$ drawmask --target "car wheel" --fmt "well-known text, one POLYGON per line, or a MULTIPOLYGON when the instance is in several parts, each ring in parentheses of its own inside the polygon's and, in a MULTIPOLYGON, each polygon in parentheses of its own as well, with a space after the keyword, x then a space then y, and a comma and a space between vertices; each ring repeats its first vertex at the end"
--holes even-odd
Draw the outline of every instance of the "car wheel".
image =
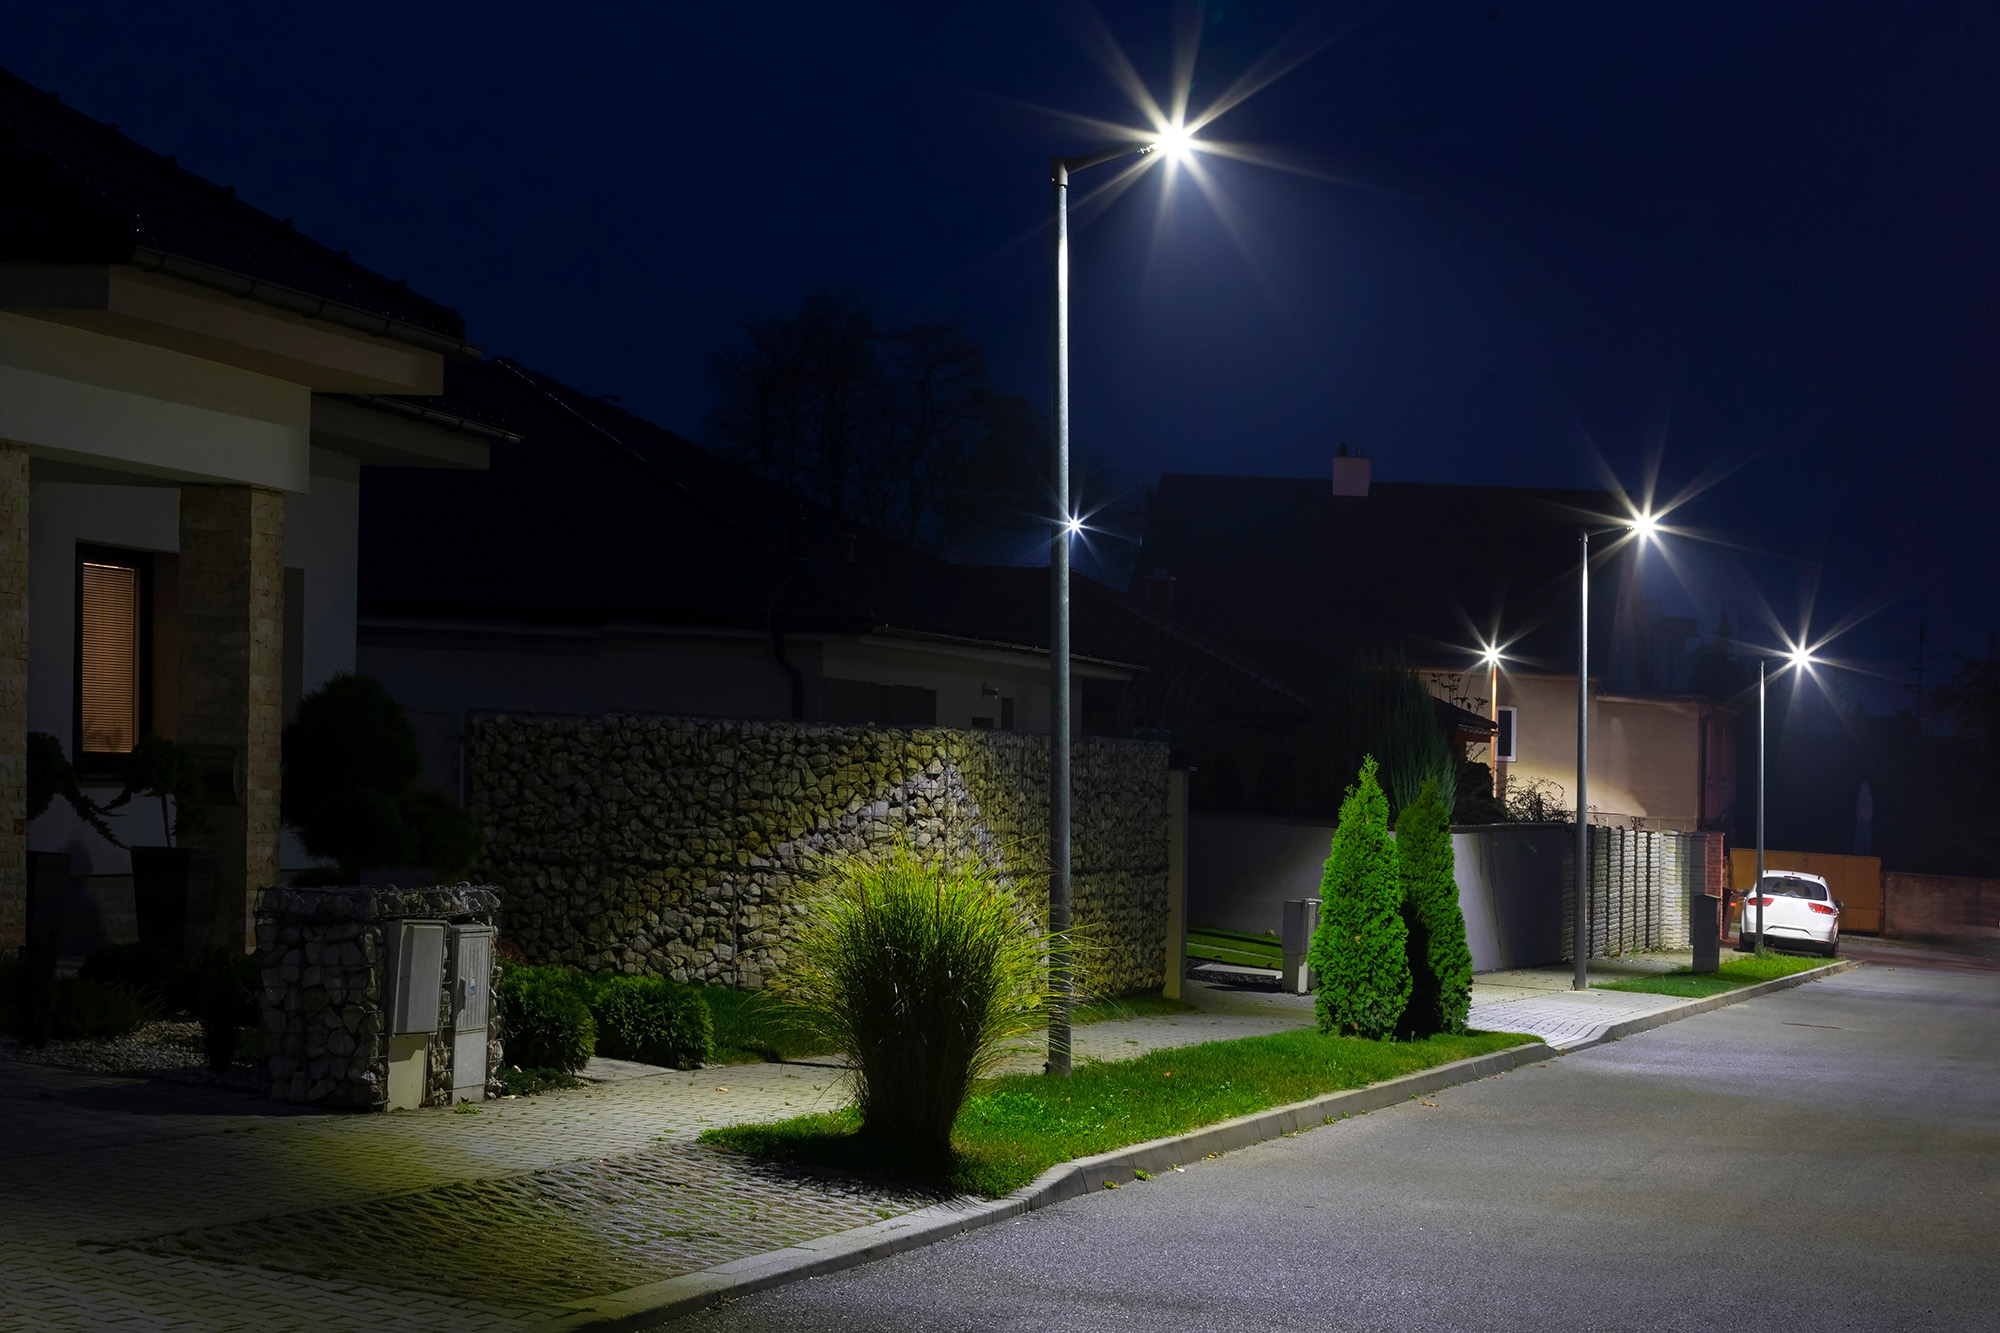
POLYGON ((1830 937, 1825 946, 1824 952, 1826 957, 1833 958, 1838 956, 1839 939, 1837 933, 1834 936, 1830 937))

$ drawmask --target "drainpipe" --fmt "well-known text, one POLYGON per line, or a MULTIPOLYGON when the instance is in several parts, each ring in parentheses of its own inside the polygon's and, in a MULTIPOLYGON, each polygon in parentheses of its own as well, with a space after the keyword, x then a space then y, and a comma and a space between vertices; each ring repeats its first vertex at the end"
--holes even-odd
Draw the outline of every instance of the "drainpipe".
POLYGON ((781 626, 773 622, 770 629, 771 644, 776 661, 789 676, 791 684, 791 718, 795 721, 805 721, 805 681, 801 669, 788 660, 785 645, 785 632, 781 626))

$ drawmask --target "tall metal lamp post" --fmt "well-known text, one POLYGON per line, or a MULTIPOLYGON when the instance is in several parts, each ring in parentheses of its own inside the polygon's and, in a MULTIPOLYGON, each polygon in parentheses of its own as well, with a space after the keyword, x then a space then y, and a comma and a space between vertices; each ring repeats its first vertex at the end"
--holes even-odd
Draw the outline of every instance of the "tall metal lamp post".
MULTIPOLYGON (((1780 655, 1761 651, 1758 655, 1758 721, 1756 878, 1751 891, 1756 901, 1756 955, 1765 955, 1764 906, 1766 895, 1761 888, 1766 872, 1766 828, 1767 712, 1766 696, 1768 663, 1771 657, 1780 655)), ((1790 667, 1803 671, 1816 662, 1809 648, 1795 646, 1781 655, 1790 667)))
MULTIPOLYGON (((1590 530, 1579 528, 1579 652, 1576 838, 1576 867, 1573 956, 1573 990, 1588 990, 1590 853, 1588 828, 1589 676, 1590 530)), ((1625 527, 1628 533, 1642 541, 1657 539, 1660 530, 1658 518, 1649 511, 1641 511, 1625 527)))
POLYGON ((1050 544, 1051 679, 1049 801, 1048 927, 1052 938, 1050 972, 1056 1003, 1050 1018, 1047 1073, 1065 1078, 1071 1073, 1070 969, 1071 887, 1070 882, 1071 836, 1070 575, 1071 543, 1082 526, 1072 507, 1069 474, 1068 293, 1067 191, 1070 174, 1120 158, 1162 151, 1174 156, 1188 149, 1192 137, 1177 126, 1153 140, 1131 141, 1081 156, 1052 159, 1054 265, 1053 270, 1052 405, 1052 492, 1057 506, 1050 544))

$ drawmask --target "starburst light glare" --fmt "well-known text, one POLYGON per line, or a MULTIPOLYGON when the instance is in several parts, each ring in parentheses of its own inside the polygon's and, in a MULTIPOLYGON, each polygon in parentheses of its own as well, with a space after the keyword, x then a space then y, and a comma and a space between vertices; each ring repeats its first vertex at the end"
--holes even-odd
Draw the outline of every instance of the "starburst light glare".
POLYGON ((1656 538, 1660 529, 1659 519, 1649 509, 1636 514, 1631 525, 1633 531, 1642 541, 1656 538))
POLYGON ((1068 520, 1066 525, 1068 533, 1073 536, 1080 534, 1084 528, 1083 519, 1079 516, 1073 516, 1068 520))
POLYGON ((1174 123, 1163 128, 1149 150, 1157 152, 1169 160, 1178 163, 1185 162, 1193 151, 1195 142, 1192 131, 1182 124, 1174 123))

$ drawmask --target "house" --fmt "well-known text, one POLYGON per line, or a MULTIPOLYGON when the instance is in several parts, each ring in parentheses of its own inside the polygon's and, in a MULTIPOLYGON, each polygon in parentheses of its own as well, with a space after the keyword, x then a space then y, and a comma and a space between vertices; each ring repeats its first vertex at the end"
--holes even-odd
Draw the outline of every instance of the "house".
MULTIPOLYGON (((1726 826, 1735 802, 1735 715, 1727 706, 1683 692, 1690 622, 1668 619, 1640 595, 1638 546, 1618 539, 1626 506, 1608 491, 1373 482, 1367 458, 1335 458, 1332 479, 1165 475, 1157 488, 1137 566, 1144 596, 1269 671, 1295 691, 1314 696, 1343 657, 1388 650, 1419 671, 1437 698, 1493 725, 1490 742, 1468 724, 1456 729, 1466 758, 1492 765, 1496 796, 1540 793, 1554 809, 1575 804, 1579 531, 1594 531, 1590 614, 1593 693, 1591 771, 1592 817, 1634 827, 1691 831, 1726 826), (1481 659, 1492 644, 1504 652, 1497 670, 1481 659)), ((1259 777, 1249 787, 1283 788, 1259 777)))
MULTIPOLYGON (((90 786, 108 796, 140 736, 173 737, 196 751, 209 772, 216 858, 211 940, 248 943, 251 893, 274 880, 281 838, 278 808, 281 725, 301 694, 355 663, 356 560, 362 467, 479 469, 496 434, 474 422, 398 409, 401 399, 439 393, 446 363, 478 356, 457 313, 375 272, 4 71, 0 71, 0 949, 24 941, 28 850, 64 853, 101 937, 131 927, 130 857, 80 824, 62 803, 25 823, 26 733, 55 735, 90 786)), ((149 801, 118 812, 114 831, 135 846, 163 841, 163 813, 149 801)))
MULTIPOLYGON (((625 410, 507 359, 449 366, 435 411, 505 424, 486 472, 368 472, 362 487, 359 664, 405 704, 426 743, 428 783, 455 791, 458 738, 468 712, 616 713, 1037 731, 1049 729, 1047 603, 853 524, 734 463, 625 410)), ((1089 690, 1131 681, 1138 667, 1117 657, 1108 638, 1083 631, 1075 638, 1072 711, 1080 735, 1089 690)))

